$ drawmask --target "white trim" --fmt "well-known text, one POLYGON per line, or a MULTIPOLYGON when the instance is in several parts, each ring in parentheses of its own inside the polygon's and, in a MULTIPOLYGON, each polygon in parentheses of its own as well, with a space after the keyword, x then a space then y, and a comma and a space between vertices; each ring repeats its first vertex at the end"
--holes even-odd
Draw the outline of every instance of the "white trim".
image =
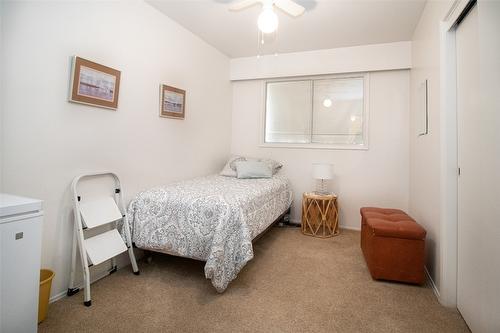
POLYGON ((441 302, 441 298, 440 293, 429 272, 426 266, 424 266, 424 270, 427 280, 439 302, 441 302))
POLYGON ((460 16, 466 8, 470 2, 473 2, 470 0, 455 0, 451 5, 449 10, 445 16, 443 20, 444 26, 447 31, 451 30, 453 28, 457 21, 460 16))
POLYGON ((360 232, 361 231, 361 227, 356 227, 344 225, 341 224, 339 227, 342 229, 353 230, 351 231, 356 231, 360 232))
POLYGON ((440 216, 440 245, 441 267, 441 296, 440 301, 444 306, 456 307, 457 281, 457 259, 458 183, 458 166, 457 117, 456 102, 457 98, 456 85, 456 62, 455 29, 446 23, 441 23, 441 30, 440 91, 441 98, 440 126, 440 160, 440 186, 441 190, 440 197, 442 205, 440 216))
MULTIPOLYGON (((107 265, 107 268, 104 264, 101 266, 96 266, 96 269, 92 272, 91 281, 89 282, 93 283, 97 282, 97 281, 109 276, 109 269, 113 268, 107 265)), ((125 253, 116 257, 116 261, 117 271, 118 271, 124 268, 126 269, 130 268, 132 274, 132 268, 128 257, 125 253)), ((51 296, 48 303, 52 303, 66 297, 67 293, 67 289, 66 289, 56 294, 51 296)), ((79 295, 83 289, 83 281, 75 284, 75 288, 79 288, 80 292, 71 297, 81 297, 83 302, 83 296, 79 295)), ((138 261, 143 257, 143 251, 137 248, 134 248, 134 252, 138 261)))
MULTIPOLYGON (((340 229, 344 229, 356 231, 361 231, 361 228, 359 227, 354 227, 340 224, 339 227, 340 229)), ((301 225, 301 221, 295 220, 289 220, 290 224, 294 226, 299 226, 301 225)))
POLYGON ((440 166, 441 181, 440 185, 441 189, 440 197, 442 204, 440 219, 440 252, 441 262, 440 293, 435 286, 434 281, 432 281, 440 303, 445 306, 456 308, 457 304, 457 279, 458 243, 457 239, 458 229, 458 139, 457 102, 456 54, 455 31, 457 21, 464 12, 474 0, 455 0, 440 25, 440 81, 440 104, 440 123, 441 129, 440 166))
POLYGON ((334 145, 330 144, 319 144, 313 143, 309 144, 305 143, 299 143, 295 144, 291 143, 263 143, 258 146, 260 148, 273 148, 296 149, 312 149, 335 150, 369 150, 369 147, 366 145, 347 145, 349 144, 342 145, 338 144, 334 145))
MULTIPOLYGON (((49 302, 50 303, 52 303, 63 298, 67 296, 67 292, 66 290, 50 297, 49 302)), ((108 271, 106 270, 99 274, 91 280, 91 284, 106 277, 110 275, 108 271)), ((79 288, 80 290, 79 294, 75 294, 75 297, 79 297, 78 296, 83 289, 84 287, 83 282, 75 286, 75 288, 79 288)), ((117 270, 118 270, 124 267, 120 267, 117 263, 117 270)))
POLYGON ((58 294, 52 296, 49 300, 49 304, 52 303, 53 303, 67 296, 67 291, 63 291, 58 294))

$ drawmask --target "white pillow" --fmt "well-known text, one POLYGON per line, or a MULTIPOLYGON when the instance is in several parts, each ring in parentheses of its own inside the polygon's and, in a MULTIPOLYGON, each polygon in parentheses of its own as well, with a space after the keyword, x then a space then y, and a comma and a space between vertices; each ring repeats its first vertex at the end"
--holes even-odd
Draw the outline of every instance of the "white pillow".
POLYGON ((246 161, 246 157, 236 155, 232 155, 220 173, 220 175, 230 177, 237 177, 236 167, 235 163, 239 161, 246 161))
POLYGON ((249 158, 239 155, 232 155, 220 173, 220 175, 230 177, 237 177, 236 165, 235 163, 239 161, 254 161, 263 162, 267 164, 271 169, 273 175, 277 173, 283 166, 281 163, 271 159, 255 158, 249 158))
POLYGON ((237 171, 237 178, 242 179, 268 178, 271 178, 273 174, 270 166, 266 162, 251 160, 253 161, 239 161, 235 162, 236 167, 237 171))
POLYGON ((270 159, 260 159, 262 158, 250 159, 250 158, 247 160, 255 160, 261 162, 262 162, 268 165, 272 171, 272 174, 275 175, 283 166, 283 164, 274 160, 270 159))

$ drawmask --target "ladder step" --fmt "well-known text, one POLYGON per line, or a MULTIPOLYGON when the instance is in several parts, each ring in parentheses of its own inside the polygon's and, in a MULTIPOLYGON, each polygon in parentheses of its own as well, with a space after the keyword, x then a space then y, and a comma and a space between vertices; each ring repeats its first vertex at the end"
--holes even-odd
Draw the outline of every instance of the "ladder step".
POLYGON ((88 257, 93 265, 97 265, 105 261, 114 257, 128 250, 121 236, 117 230, 114 229, 89 238, 84 240, 86 250, 88 257))
POLYGON ((93 228, 113 222, 118 220, 122 218, 122 215, 113 197, 103 197, 101 198, 87 201, 83 201, 79 203, 80 210, 84 226, 89 229, 93 228))

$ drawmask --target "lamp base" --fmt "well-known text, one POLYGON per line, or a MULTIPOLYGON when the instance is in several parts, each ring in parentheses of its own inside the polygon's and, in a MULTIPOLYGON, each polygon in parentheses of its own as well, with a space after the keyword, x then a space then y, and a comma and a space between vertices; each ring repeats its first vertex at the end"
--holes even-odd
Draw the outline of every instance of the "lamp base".
POLYGON ((315 189, 314 193, 319 194, 325 195, 330 193, 327 188, 327 182, 323 179, 319 179, 321 180, 317 180, 316 187, 316 191, 315 189))

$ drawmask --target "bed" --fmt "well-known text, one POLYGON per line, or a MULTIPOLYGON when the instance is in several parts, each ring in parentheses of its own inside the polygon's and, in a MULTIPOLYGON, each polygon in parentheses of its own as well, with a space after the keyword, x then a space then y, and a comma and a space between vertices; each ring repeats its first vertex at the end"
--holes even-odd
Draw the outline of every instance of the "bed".
POLYGON ((291 207, 292 195, 290 184, 286 177, 279 173, 268 179, 242 179, 217 175, 197 178, 147 190, 140 193, 131 201, 128 211, 132 232, 132 240, 137 248, 205 261, 205 274, 218 292, 223 292, 240 271, 253 257, 252 241, 264 232, 291 207))

